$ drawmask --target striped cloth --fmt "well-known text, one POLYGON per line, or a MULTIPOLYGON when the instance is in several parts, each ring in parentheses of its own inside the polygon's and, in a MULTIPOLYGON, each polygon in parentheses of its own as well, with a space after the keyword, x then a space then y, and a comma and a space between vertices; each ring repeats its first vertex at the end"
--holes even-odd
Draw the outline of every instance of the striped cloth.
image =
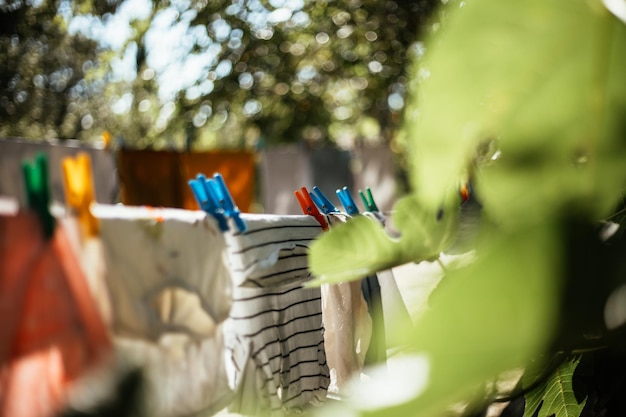
POLYGON ((230 316, 224 324, 225 344, 228 350, 229 382, 235 393, 235 399, 229 407, 230 411, 248 415, 262 415, 277 416, 299 411, 311 405, 319 405, 325 400, 330 378, 324 350, 324 333, 322 321, 321 293, 319 288, 304 288, 302 284, 312 278, 308 269, 307 248, 322 229, 315 219, 309 216, 286 216, 245 214, 241 216, 249 227, 245 233, 233 232, 226 233, 227 253, 234 282, 233 301, 230 316))

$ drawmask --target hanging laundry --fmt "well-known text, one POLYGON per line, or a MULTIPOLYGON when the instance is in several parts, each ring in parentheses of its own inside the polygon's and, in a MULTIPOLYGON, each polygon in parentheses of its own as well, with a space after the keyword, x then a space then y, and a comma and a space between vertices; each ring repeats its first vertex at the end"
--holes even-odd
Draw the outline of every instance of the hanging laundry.
POLYGON ((176 417, 205 413, 209 415, 225 407, 233 397, 228 382, 224 358, 225 351, 221 326, 229 313, 232 301, 232 284, 229 272, 223 258, 225 247, 224 238, 215 221, 203 212, 174 209, 95 205, 91 209, 100 223, 100 234, 105 252, 107 285, 111 296, 112 320, 111 324, 120 370, 141 366, 145 379, 143 393, 147 415, 158 417, 176 417))
POLYGON ((84 276, 72 250, 62 225, 56 224, 50 238, 45 238, 39 217, 31 212, 21 212, 13 216, 0 216, 0 314, 4 317, 0 332, 0 416, 15 417, 52 417, 62 410, 66 403, 68 392, 80 377, 99 364, 105 363, 111 351, 111 343, 106 329, 93 302, 84 276))
POLYGON ((250 152, 219 152, 185 153, 169 151, 139 150, 121 149, 119 153, 119 173, 121 185, 121 201, 127 205, 147 205, 157 207, 196 209, 197 204, 187 184, 188 179, 193 178, 197 172, 222 172, 230 187, 233 197, 243 211, 250 211, 255 195, 254 185, 256 168, 254 154, 250 152))
POLYGON ((142 207, 94 205, 92 211, 99 221, 107 268, 107 283, 111 296, 113 314, 112 329, 116 335, 155 340, 169 330, 185 332, 193 336, 209 336, 214 334, 214 326, 224 320, 228 315, 231 303, 231 280, 229 272, 222 259, 224 244, 223 236, 212 219, 199 211, 142 207), (196 316, 188 316, 188 311, 196 311, 184 303, 178 306, 176 302, 184 298, 183 293, 188 295, 189 303, 196 303, 203 313, 196 316))
MULTIPOLYGON (((323 314, 325 349, 331 379, 328 391, 333 398, 340 398, 345 395, 348 381, 359 375, 363 368, 372 333, 372 321, 369 314, 368 305, 364 299, 360 281, 353 281, 344 283, 321 285, 321 294, 323 314)), ((340 212, 316 185, 311 193, 304 187, 294 192, 303 213, 307 214, 317 221, 324 230, 328 230, 333 224, 342 223, 348 220, 351 216, 340 212)), ((344 206, 351 212, 358 212, 355 204, 347 190, 338 190, 337 195, 344 206)))
POLYGON ((224 326, 225 342, 230 354, 229 380, 235 392, 235 399, 229 407, 230 411, 247 415, 280 416, 290 412, 300 412, 312 405, 319 405, 325 400, 330 379, 325 354, 322 318, 321 293, 319 288, 306 288, 301 285, 312 278, 308 270, 307 246, 323 230, 314 218, 307 216, 288 216, 241 214, 248 228, 243 234, 233 226, 225 234, 229 262, 235 283, 231 313, 224 326))
MULTIPOLYGON (((404 326, 410 319, 398 291, 391 271, 383 271, 358 281, 322 286, 322 299, 324 307, 325 343, 328 362, 331 373, 330 393, 339 397, 346 395, 348 381, 360 374, 366 365, 386 361, 388 344, 388 327, 385 322, 400 319, 400 324, 404 326), (384 281, 386 299, 384 303, 380 282, 384 281), (385 310, 393 310, 390 316, 385 315, 385 310), (391 305, 399 304, 403 307, 391 305)), ((350 215, 359 215, 359 210, 347 187, 343 186, 336 193, 347 214, 340 212, 318 187, 313 187, 313 192, 309 193, 305 187, 295 193, 303 212, 313 216, 322 224, 328 224, 331 228, 350 219, 350 215), (317 207, 327 216, 321 220, 317 207)), ((372 219, 384 227, 385 220, 384 215, 380 213, 368 186, 366 193, 359 191, 366 211, 362 214, 372 219)))
MULTIPOLYGON (((401 334, 405 334, 407 330, 413 328, 413 321, 399 289, 393 271, 390 269, 376 272, 379 289, 380 289, 382 314, 384 318, 384 332, 387 350, 392 349, 396 350, 404 348, 401 334)), ((387 218, 381 213, 377 211, 374 212, 366 211, 362 213, 385 229, 387 218)))
MULTIPOLYGON (((335 284, 325 284, 321 286, 324 318, 326 354, 331 377, 330 393, 339 398, 347 395, 348 384, 352 378, 359 377, 364 368, 366 355, 371 348, 373 325, 367 302, 363 294, 361 280, 335 284)), ((331 229, 338 224, 348 221, 349 216, 342 213, 328 213, 327 218, 331 229)))
POLYGON ((95 201, 95 194, 91 160, 89 154, 85 152, 80 152, 74 157, 67 157, 62 160, 63 181, 65 191, 67 212, 56 219, 64 224, 71 243, 80 262, 90 288, 93 298, 96 303, 105 322, 110 324, 111 312, 109 296, 105 283, 104 254, 98 231, 99 225, 97 220, 90 211, 90 207, 95 201))

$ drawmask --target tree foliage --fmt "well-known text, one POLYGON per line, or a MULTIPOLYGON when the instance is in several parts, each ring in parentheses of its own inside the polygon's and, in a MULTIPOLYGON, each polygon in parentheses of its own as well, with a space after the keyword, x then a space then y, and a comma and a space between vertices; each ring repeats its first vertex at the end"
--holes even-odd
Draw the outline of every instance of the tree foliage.
POLYGON ((89 14, 104 16, 114 13, 119 2, 103 0, 89 1, 47 1, 39 2, 16 0, 0 1, 0 136, 19 136, 37 138, 72 138, 86 135, 81 132, 90 132, 96 123, 97 111, 109 105, 103 95, 106 79, 96 76, 103 63, 97 41, 79 33, 69 33, 68 23, 72 16, 89 14))
POLYGON ((433 0, 394 1, 348 0, 310 2, 295 0, 145 1, 142 7, 148 11, 139 17, 130 17, 130 34, 119 50, 113 50, 87 27, 69 34, 66 26, 77 16, 86 17, 87 26, 99 27, 106 34, 118 2, 89 4, 69 1, 38 4, 18 1, 3 7, 3 17, 22 23, 3 32, 8 58, 2 74, 5 115, 3 134, 92 138, 105 129, 133 146, 216 147, 250 147, 276 143, 305 141, 309 143, 332 141, 347 147, 363 141, 392 141, 400 122, 406 94, 406 66, 411 56, 420 51, 415 42, 424 23, 437 2, 433 0), (10 7, 20 10, 20 15, 11 16, 10 7), (50 23, 29 26, 30 21, 50 23), (127 66, 120 74, 120 62, 127 66))

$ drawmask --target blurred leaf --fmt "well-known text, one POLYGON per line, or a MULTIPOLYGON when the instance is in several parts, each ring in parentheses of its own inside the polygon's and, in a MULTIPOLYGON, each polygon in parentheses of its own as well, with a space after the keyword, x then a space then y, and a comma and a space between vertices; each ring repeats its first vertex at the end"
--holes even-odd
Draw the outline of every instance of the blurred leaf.
POLYGON ((398 238, 391 238, 377 222, 362 216, 354 217, 346 223, 338 225, 315 241, 312 246, 309 259, 312 272, 319 278, 310 284, 317 285, 324 283, 340 282, 362 278, 372 273, 409 262, 416 262, 437 257, 454 239, 458 217, 459 197, 451 194, 441 209, 428 210, 421 206, 413 194, 398 201, 393 217, 393 222, 401 234, 398 238))
POLYGON ((574 197, 587 197, 597 211, 605 210, 615 202, 615 186, 624 184, 625 166, 616 162, 626 154, 622 138, 626 108, 626 90, 623 73, 626 56, 626 27, 597 2, 588 1, 535 0, 511 4, 490 0, 475 0, 450 3, 441 29, 427 42, 424 58, 413 70, 412 99, 407 114, 407 135, 412 141, 412 180, 423 202, 436 205, 444 190, 464 175, 477 146, 485 140, 497 138, 502 155, 493 168, 482 173, 478 186, 485 208, 503 222, 536 220, 555 208, 554 203, 570 202, 574 197))
MULTIPOLYGON (((572 382, 574 372, 580 360, 580 356, 571 360, 563 362, 551 375, 535 388, 526 395, 526 403, 524 413, 524 417, 532 417, 539 410, 538 417, 546 417, 554 415, 556 417, 579 417, 586 403, 586 399, 579 404, 574 394, 572 382)), ((524 385, 533 383, 533 380, 525 378, 523 381, 524 385)))
MULTIPOLYGON (((431 417, 440 415, 454 404, 473 399, 483 383, 492 380, 502 372, 524 366, 548 346, 555 331, 558 292, 560 288, 558 269, 561 259, 557 241, 558 231, 546 225, 541 227, 528 228, 509 235, 498 235, 482 242, 476 251, 477 258, 475 262, 463 268, 448 271, 430 299, 430 307, 417 323, 413 331, 403 330, 411 351, 425 360, 425 375, 394 375, 398 378, 426 378, 425 388, 412 400, 375 410, 366 408, 357 400, 347 404, 365 415, 431 417)), ((377 395, 375 386, 371 392, 355 392, 354 399, 377 395)))

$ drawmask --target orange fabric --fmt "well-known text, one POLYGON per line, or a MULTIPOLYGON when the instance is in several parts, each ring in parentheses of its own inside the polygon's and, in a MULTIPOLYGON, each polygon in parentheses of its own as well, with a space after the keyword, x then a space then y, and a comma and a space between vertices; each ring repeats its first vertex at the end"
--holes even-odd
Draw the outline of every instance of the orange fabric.
POLYGON ((0 216, 0 313, 3 323, 0 327, 0 416, 23 417, 45 417, 55 415, 63 407, 70 384, 92 365, 103 359, 111 350, 111 343, 105 326, 92 299, 82 271, 63 229, 58 225, 51 240, 44 239, 39 221, 35 214, 29 212, 11 216, 0 216))
POLYGON ((122 203, 135 206, 146 205, 158 207, 174 207, 181 208, 182 202, 182 190, 180 186, 179 161, 176 153, 145 150, 120 150, 118 161, 118 172, 120 183, 122 203))
POLYGON ((247 152, 216 152, 191 153, 181 154, 181 173, 183 186, 183 208, 195 210, 199 208, 192 191, 187 181, 195 178, 198 173, 203 173, 209 178, 215 173, 221 173, 235 203, 242 212, 250 212, 254 201, 255 169, 255 161, 254 154, 247 152))
POLYGON ((238 152, 217 151, 209 152, 185 153, 166 151, 138 150, 119 150, 118 169, 122 191, 122 203, 129 205, 145 205, 157 207, 171 207, 197 210, 199 207, 188 184, 189 180, 195 178, 198 173, 204 173, 208 178, 217 172, 221 173, 238 208, 243 212, 249 212, 255 199, 255 157, 253 153, 244 151, 238 152))

